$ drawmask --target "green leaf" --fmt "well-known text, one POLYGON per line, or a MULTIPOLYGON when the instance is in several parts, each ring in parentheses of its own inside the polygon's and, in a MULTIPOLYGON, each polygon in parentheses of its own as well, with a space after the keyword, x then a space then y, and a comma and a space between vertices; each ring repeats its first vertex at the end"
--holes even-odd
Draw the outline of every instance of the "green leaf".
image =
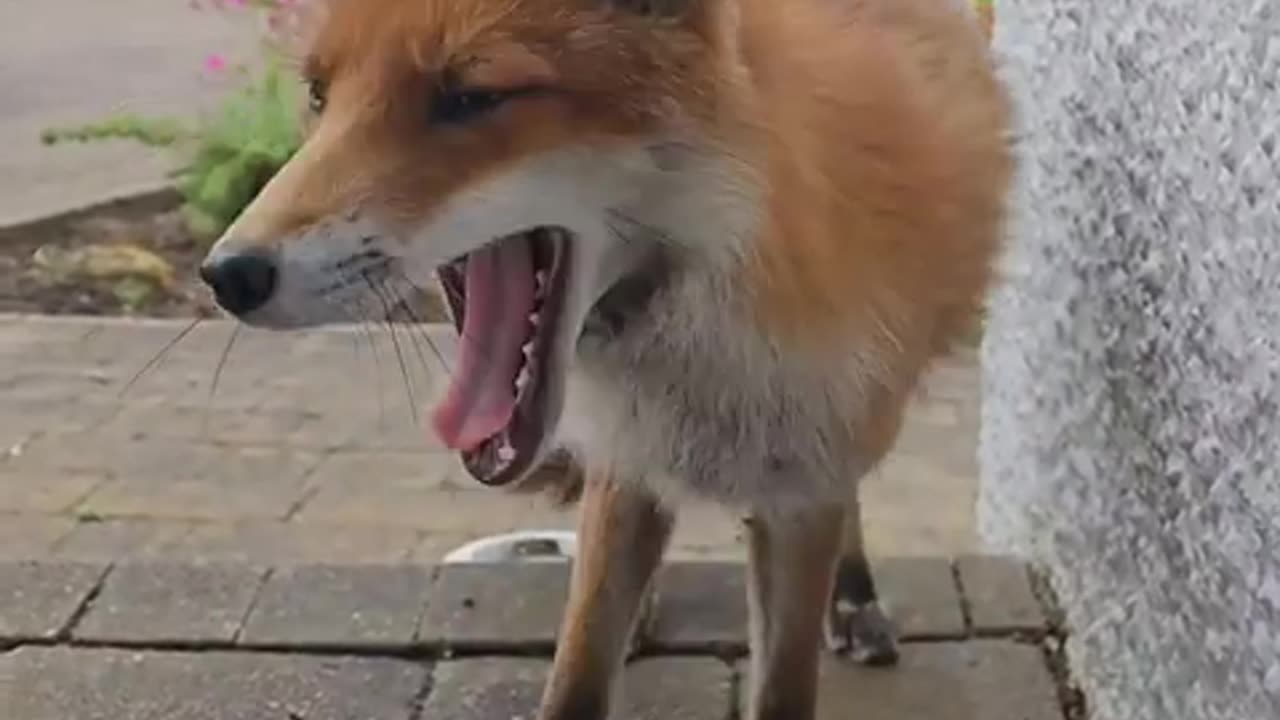
POLYGON ((48 128, 41 132, 41 141, 48 146, 66 142, 88 142, 119 139, 133 140, 151 147, 171 147, 186 137, 191 133, 181 121, 165 118, 146 118, 130 114, 109 117, 101 122, 65 128, 48 128))
POLYGON ((112 293, 125 309, 131 312, 136 311, 146 305, 156 295, 156 289, 153 284, 143 279, 132 276, 127 276, 117 281, 112 288, 112 293))
POLYGON ((208 245, 217 239, 226 228, 226 224, 205 213, 195 206, 189 204, 183 208, 182 212, 185 225, 190 233, 203 244, 208 245))
POLYGON ((188 227, 201 238, 218 235, 243 211, 265 184, 295 153, 302 143, 301 106, 302 84, 294 81, 277 55, 268 51, 262 65, 249 74, 247 81, 233 88, 211 112, 203 113, 190 123, 171 119, 121 115, 81 127, 45 129, 40 140, 46 144, 126 138, 172 152, 177 168, 171 173, 184 200, 188 227))

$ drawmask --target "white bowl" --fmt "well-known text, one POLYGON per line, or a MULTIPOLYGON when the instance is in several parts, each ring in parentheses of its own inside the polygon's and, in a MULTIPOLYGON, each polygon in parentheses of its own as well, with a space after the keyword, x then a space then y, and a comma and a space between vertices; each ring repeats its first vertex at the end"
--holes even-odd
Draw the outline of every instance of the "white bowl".
POLYGON ((568 562, 576 555, 576 532, 560 530, 526 530, 484 537, 467 543, 449 552, 442 561, 447 564, 521 562, 568 562))

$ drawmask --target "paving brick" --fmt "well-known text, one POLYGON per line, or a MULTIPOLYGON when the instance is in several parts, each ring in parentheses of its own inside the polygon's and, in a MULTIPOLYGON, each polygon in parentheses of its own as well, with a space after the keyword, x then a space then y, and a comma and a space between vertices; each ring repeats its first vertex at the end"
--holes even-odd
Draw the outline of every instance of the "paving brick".
MULTIPOLYGON (((52 396, 47 392, 37 391, 28 396, 22 393, 30 392, 33 388, 26 388, 20 393, 11 388, 0 385, 0 395, 5 396, 5 404, 0 410, 0 433, 14 441, 29 438, 39 434, 80 432, 94 428, 108 421, 120 411, 119 403, 112 401, 94 401, 77 395, 71 391, 57 393, 52 396)), ((15 444, 9 441, 2 448, 9 449, 15 444)))
POLYGON ((261 483, 265 481, 282 484, 295 482, 308 476, 321 462, 324 456, 318 453, 282 448, 248 447, 216 448, 207 465, 202 468, 199 478, 219 484, 241 481, 261 483))
MULTIPOLYGON (((78 365, 51 371, 47 369, 27 381, 32 386, 73 383, 76 388, 92 399, 118 400, 128 407, 143 407, 169 403, 183 405, 220 408, 239 408, 254 407, 261 400, 260 395, 224 389, 221 378, 217 389, 211 386, 217 356, 200 357, 186 352, 170 352, 156 364, 146 368, 156 350, 144 355, 134 354, 94 365, 77 358, 78 365), (86 366, 92 367, 92 375, 83 379, 76 375, 77 370, 86 366)), ((228 380, 228 385, 239 384, 228 380)))
POLYGON ((673 562, 742 563, 746 563, 747 553, 746 548, 735 545, 709 545, 689 543, 674 542, 667 551, 665 558, 667 562, 673 562))
POLYGON ((4 463, 13 452, 20 452, 25 445, 37 435, 37 430, 29 423, 23 420, 15 418, 0 416, 0 463, 4 463))
POLYGON ((672 540, 672 546, 695 546, 736 549, 745 553, 746 549, 745 535, 741 518, 725 509, 710 503, 692 503, 686 507, 680 508, 677 525, 672 540))
POLYGON ((97 433, 71 432, 44 435, 27 444, 21 456, 10 459, 5 467, 16 472, 38 472, 77 471, 106 473, 115 478, 135 481, 193 479, 203 476, 227 450, 212 445, 187 442, 148 442, 143 439, 133 440, 97 433))
POLYGON ((966 401, 976 396, 979 385, 977 358, 972 352, 959 352, 936 363, 923 379, 922 388, 925 397, 966 401))
POLYGON ((420 717, 424 719, 473 720, 513 720, 518 717, 527 719, 535 717, 550 664, 546 661, 529 659, 495 658, 483 658, 441 662, 435 668, 432 689, 425 702, 420 717))
POLYGON ((430 595, 418 634, 421 641, 434 645, 441 644, 454 648, 482 650, 496 648, 548 648, 554 644, 567 597, 570 566, 564 562, 517 564, 454 564, 442 566, 430 595))
POLYGON ((572 512, 554 509, 540 496, 514 495, 478 489, 458 491, 438 490, 397 486, 396 481, 384 482, 373 476, 362 482, 330 483, 319 488, 295 516, 296 521, 357 525, 396 525, 447 534, 474 533, 495 533, 533 527, 555 529, 573 527, 576 521, 572 512))
POLYGON ((169 557, 177 542, 192 531, 194 526, 191 522, 148 518, 102 519, 87 521, 82 518, 65 538, 58 542, 51 553, 58 559, 85 561, 124 561, 154 559, 169 557))
MULTIPOLYGON (((378 408, 376 398, 371 400, 366 397, 358 408, 359 415, 352 418, 347 444, 350 449, 372 450, 445 451, 444 447, 434 432, 420 417, 421 409, 411 410, 403 397, 397 397, 393 391, 385 400, 389 404, 384 408, 378 408)), ((430 403, 424 399, 416 399, 424 407, 430 407, 430 403)))
POLYGON ((74 519, 27 513, 16 514, 4 513, 0 515, 0 560, 28 560, 49 558, 58 542, 69 534, 76 524, 74 519))
MULTIPOLYGON (((925 500, 921 496, 904 495, 908 500, 895 505, 886 497, 874 492, 868 490, 861 503, 864 510, 863 532, 866 551, 869 556, 949 557, 958 552, 972 551, 980 545, 973 514, 960 508, 973 508, 972 502, 959 502, 952 508, 941 510, 924 509, 925 500), (921 513, 930 513, 925 520, 921 513)), ((947 502, 934 498, 929 504, 947 502)))
MULTIPOLYGON (((25 720, 336 720, 412 720, 414 700, 425 683, 427 669, 419 663, 393 659, 346 657, 326 657, 227 652, 137 652, 126 650, 23 647, 0 658, 0 704, 8 717, 25 720)), ((452 719, 455 715, 447 713, 428 717, 452 719)))
POLYGON ((160 438, 247 445, 272 445, 295 446, 294 440, 308 422, 321 416, 318 411, 295 408, 236 408, 164 404, 131 406, 123 409, 107 430, 132 437, 160 438))
POLYGON ((976 496, 975 471, 959 469, 952 462, 941 457, 942 451, 937 448, 924 452, 900 449, 863 481, 859 489, 864 533, 868 551, 873 555, 927 555, 932 556, 949 555, 976 546, 977 538, 973 509, 976 496))
POLYGON ((956 564, 975 630, 979 633, 1001 633, 1043 630, 1047 620, 1032 590, 1025 564, 1010 558, 983 556, 965 556, 958 559, 956 564))
POLYGON ((879 595, 903 640, 922 639, 957 638, 966 634, 960 598, 949 561, 941 558, 888 558, 881 560, 872 560, 873 571, 879 595))
MULTIPOLYGON (((976 476, 977 464, 977 433, 979 422, 976 410, 962 409, 954 426, 925 420, 913 414, 914 408, 908 414, 901 433, 894 447, 894 454, 908 454, 921 458, 927 458, 941 470, 953 474, 961 474, 971 477, 976 476)), ((968 482, 954 487, 958 489, 972 489, 974 483, 968 482)))
MULTIPOLYGON (((652 640, 657 648, 684 651, 722 647, 741 648, 747 644, 747 615, 744 564, 732 562, 670 562, 661 571, 657 621, 652 640)), ((889 558, 873 563, 878 588, 903 639, 962 637, 965 632, 964 619, 949 563, 942 559, 889 558)))
POLYGON ((349 484, 359 488, 372 479, 385 487, 406 490, 475 490, 476 483, 466 473, 456 453, 446 452, 429 452, 381 451, 373 452, 350 451, 333 453, 312 474, 313 483, 321 487, 349 484))
MULTIPOLYGON (((1038 650, 1032 646, 996 640, 955 643, 912 644, 903 647, 899 665, 892 668, 866 668, 823 654, 817 720, 931 720, 1062 720, 1053 682, 1038 650)), ((745 662, 740 665, 741 707, 747 708, 749 687, 745 662)))
MULTIPOLYGON (((367 397, 344 400, 327 395, 322 403, 317 400, 315 387, 330 388, 350 378, 327 379, 323 374, 306 378, 316 385, 296 392, 297 399, 289 401, 284 394, 274 394, 266 402, 273 403, 267 407, 305 408, 311 415, 300 427, 289 435, 288 442, 294 447, 321 448, 328 450, 351 449, 353 439, 363 425, 360 417, 353 417, 350 410, 353 405, 361 405, 368 401, 367 397)), ((408 451, 420 450, 425 448, 409 446, 408 451)))
POLYGON ((419 537, 408 557, 407 562, 419 565, 435 566, 441 563, 447 554, 467 543, 477 539, 485 533, 449 534, 430 532, 422 532, 419 537))
POLYGON ((418 543, 418 533, 410 529, 373 526, 349 527, 327 524, 301 524, 272 521, 248 520, 202 524, 174 543, 168 555, 204 562, 261 563, 275 566, 324 563, 345 564, 376 563, 389 564, 404 561, 418 543))
POLYGON ((733 672, 729 666, 718 660, 707 658, 650 658, 631 663, 626 669, 619 688, 620 698, 617 714, 620 720, 722 720, 733 716, 733 672))
MULTIPOLYGON (((442 537, 452 542, 490 533, 533 527, 572 528, 575 513, 553 511, 540 499, 484 491, 459 471, 457 456, 441 450, 420 413, 429 402, 420 392, 412 407, 405 396, 389 335, 376 331, 381 370, 375 369, 363 328, 281 334, 242 330, 213 397, 209 396, 211 374, 233 327, 227 322, 202 323, 122 397, 120 387, 183 327, 183 322, 24 320, 12 343, 0 342, 0 392, 7 400, 0 412, 0 454, 9 438, 24 443, 22 455, 0 462, 25 476, 21 487, 0 485, 0 509, 52 512, 79 491, 80 476, 110 475, 78 509, 110 518, 191 520, 232 527, 206 527, 177 539, 172 552, 193 557, 279 558, 288 562, 431 561, 439 558, 442 537), (265 461, 238 463, 238 448, 212 445, 210 440, 301 450, 343 449, 311 474, 307 461, 300 462, 301 483, 291 469, 265 461), (281 517, 324 527, 320 529, 261 529, 281 517), (253 544, 240 537, 242 523, 259 523, 253 544), (212 434, 197 433, 208 415, 212 434)), ((934 374, 941 391, 913 403, 901 446, 885 465, 883 483, 869 477, 865 501, 868 544, 875 554, 953 554, 977 547, 972 514, 976 379, 972 359, 944 362, 934 374)), ((685 508, 671 556, 683 559, 736 559, 744 556, 734 520, 719 510, 685 508)), ((0 548, 0 556, 42 557, 70 526, 59 519, 0 548)), ((410 341, 401 347, 422 391, 433 391, 447 372, 427 347, 425 364, 410 341)), ((451 361, 457 343, 450 328, 424 328, 451 361)), ((88 547, 94 534, 79 529, 64 546, 88 547)), ((138 557, 169 543, 167 539, 139 542, 138 557)), ((122 545, 132 531, 112 531, 122 545)))
MULTIPOLYGON (((78 509, 102 515, 141 516, 215 520, 232 520, 242 518, 285 518, 305 497, 308 490, 307 475, 319 462, 320 456, 310 453, 264 448, 202 448, 191 448, 192 456, 175 460, 179 464, 166 472, 154 469, 144 476, 122 476, 101 486, 85 499, 78 509)), ((140 443, 148 449, 165 442, 140 443)))
POLYGON ((286 644, 294 646, 405 648, 413 642, 419 618, 425 605, 432 576, 426 568, 411 566, 303 566, 277 571, 264 585, 240 636, 241 644, 286 644))
POLYGON ((658 581, 658 597, 657 612, 649 643, 659 650, 687 651, 720 648, 744 648, 747 643, 747 614, 745 580, 745 565, 740 563, 694 562, 669 563, 661 569, 658 581))
MULTIPOLYGON (((74 360, 78 366, 90 366, 102 371, 120 375, 119 380, 125 383, 150 363, 150 367, 138 379, 137 383, 145 383, 155 375, 182 369, 199 369, 204 380, 208 380, 227 337, 233 330, 231 323, 204 323, 188 332, 189 320, 163 321, 113 319, 105 322, 81 326, 85 331, 73 354, 49 353, 49 361, 74 360)), ((47 319, 41 319, 41 324, 49 324, 47 319)))
POLYGON ((0 511, 21 512, 59 513, 70 509, 106 479, 105 474, 80 471, 65 471, 40 468, 22 471, 0 464, 0 511))
MULTIPOLYGON (((128 397, 122 398, 120 391, 123 384, 121 376, 125 374, 105 371, 73 355, 73 359, 31 361, 15 367, 0 385, 7 399, 19 404, 30 406, 79 404, 90 412, 96 407, 109 407, 128 397)), ((91 427, 85 423, 76 423, 82 428, 91 427)), ((67 414, 68 418, 75 419, 75 414, 67 414)))
POLYGON ((264 573, 263 569, 241 566, 156 563, 129 563, 117 566, 107 577, 100 592, 81 621, 72 631, 76 639, 85 641, 151 643, 227 643, 235 638, 259 588, 264 573))
MULTIPOLYGON (((81 347, 86 335, 91 328, 85 324, 48 322, 43 317, 38 319, 25 316, 17 317, 5 314, 6 322, 0 329, 0 356, 12 361, 31 360, 63 356, 81 347)), ((2 367, 14 367, 15 365, 6 364, 2 367)))
POLYGON ((306 496, 307 488, 302 480, 275 482, 268 478, 262 478, 255 482, 246 478, 238 482, 221 483, 210 479, 189 479, 134 481, 112 481, 104 483, 78 506, 78 511, 103 516, 157 517, 162 518, 229 522, 244 519, 283 519, 306 496))
MULTIPOLYGON (((425 703, 421 717, 455 720, 505 720, 535 717, 552 663, 543 659, 485 658, 448 661, 437 664, 432 690, 425 703)), ((731 716, 733 700, 731 669, 719 661, 705 658, 655 658, 634 662, 627 667, 617 687, 619 697, 612 717, 618 720, 722 720, 731 716)))
POLYGON ((850 666, 828 657, 825 663, 820 720, 845 718, 851 708, 859 708, 863 720, 952 717, 991 720, 1062 720, 1054 684, 1038 649, 1033 646, 993 641, 906 646, 899 668, 877 673, 876 669, 850 666))
POLYGON ((938 427, 955 429, 961 426, 962 408, 962 401, 952 398, 931 396, 923 393, 912 400, 909 411, 914 421, 926 423, 938 427))
POLYGON ((104 565, 76 563, 31 561, 27 562, 0 562, 0 640, 8 641, 42 639, 52 639, 65 629, 75 614, 98 585, 106 569, 104 565))

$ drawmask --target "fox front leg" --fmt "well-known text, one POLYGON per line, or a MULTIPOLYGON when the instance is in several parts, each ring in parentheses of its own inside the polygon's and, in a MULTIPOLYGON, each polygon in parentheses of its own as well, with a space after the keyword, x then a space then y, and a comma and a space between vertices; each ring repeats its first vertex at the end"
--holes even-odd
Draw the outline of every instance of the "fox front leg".
POLYGON ((606 473, 588 472, 579 509, 578 553, 573 566, 569 599, 558 640, 552 671, 541 702, 538 720, 607 720, 614 686, 646 608, 652 600, 651 581, 660 564, 674 524, 674 517, 648 494, 616 483, 606 473))

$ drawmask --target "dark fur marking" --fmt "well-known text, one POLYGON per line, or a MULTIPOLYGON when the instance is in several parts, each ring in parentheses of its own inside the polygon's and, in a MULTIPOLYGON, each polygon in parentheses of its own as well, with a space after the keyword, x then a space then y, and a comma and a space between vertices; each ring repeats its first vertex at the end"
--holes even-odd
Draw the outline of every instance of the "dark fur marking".
POLYGON ((836 598, 848 600, 859 605, 876 600, 877 595, 874 584, 866 558, 860 554, 854 555, 845 555, 840 558, 836 574, 834 594, 836 598))
POLYGON ((584 325, 583 334, 608 339, 621 335, 631 320, 642 313, 661 289, 667 285, 671 274, 671 265, 665 254, 656 250, 648 260, 637 270, 619 280, 602 295, 590 312, 584 325))

